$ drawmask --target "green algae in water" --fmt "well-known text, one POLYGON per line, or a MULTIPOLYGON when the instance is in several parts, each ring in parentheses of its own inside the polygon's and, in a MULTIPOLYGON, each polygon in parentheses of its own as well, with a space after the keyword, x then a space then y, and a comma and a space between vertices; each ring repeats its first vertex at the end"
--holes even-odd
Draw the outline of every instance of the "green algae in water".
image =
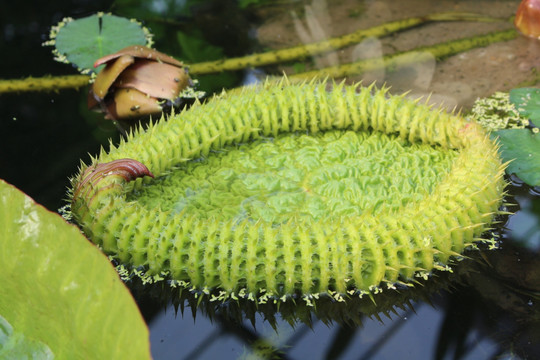
POLYGON ((253 221, 262 220, 275 223, 306 217, 317 221, 325 217, 358 216, 367 210, 376 214, 383 209, 397 210, 411 202, 420 200, 432 191, 450 169, 457 152, 441 150, 424 144, 410 143, 404 139, 379 133, 332 131, 316 135, 300 134, 290 134, 277 138, 267 138, 225 149, 188 163, 134 192, 128 197, 128 201, 137 199, 140 204, 149 208, 159 207, 163 211, 172 211, 179 214, 196 215, 201 219, 216 218, 239 221, 246 219, 253 221))

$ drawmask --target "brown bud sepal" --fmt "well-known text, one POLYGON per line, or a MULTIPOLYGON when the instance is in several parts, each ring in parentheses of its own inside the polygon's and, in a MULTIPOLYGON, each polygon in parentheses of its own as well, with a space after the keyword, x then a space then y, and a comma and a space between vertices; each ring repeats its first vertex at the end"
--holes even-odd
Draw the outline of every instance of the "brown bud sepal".
POLYGON ((190 87, 192 83, 182 62, 155 50, 139 45, 125 48, 113 54, 108 55, 97 60, 93 66, 106 65, 97 76, 89 92, 88 101, 88 107, 106 113, 105 118, 116 120, 140 118, 151 115, 157 115, 163 111, 162 105, 165 101, 175 106, 183 91, 190 87))
POLYGON ((124 184, 126 183, 145 176, 154 177, 154 176, 145 165, 138 161, 131 159, 126 158, 104 163, 98 163, 87 168, 82 172, 78 178, 76 187, 74 188, 72 200, 72 209, 76 209, 86 202, 88 209, 100 197, 97 195, 108 194, 105 196, 111 196, 111 192, 121 192, 124 184))

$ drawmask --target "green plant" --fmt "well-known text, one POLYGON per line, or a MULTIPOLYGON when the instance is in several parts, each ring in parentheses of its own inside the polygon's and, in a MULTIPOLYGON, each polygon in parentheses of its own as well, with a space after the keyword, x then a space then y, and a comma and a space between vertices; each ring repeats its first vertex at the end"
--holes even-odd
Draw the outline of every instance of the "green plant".
MULTIPOLYGON (((234 58, 224 58, 223 50, 205 40, 201 32, 196 30, 175 32, 178 44, 182 51, 181 58, 190 64, 190 75, 201 76, 202 85, 216 81, 229 87, 234 86, 235 78, 231 71, 276 64, 292 61, 354 45, 369 37, 382 37, 418 26, 440 21, 463 21, 496 22, 502 20, 469 13, 439 13, 395 21, 366 29, 361 29, 346 35, 308 44, 304 44, 288 48, 234 58)), ((53 52, 59 61, 74 63, 82 73, 92 73, 94 61, 107 54, 113 53, 127 46, 139 44, 150 46, 152 37, 148 30, 135 21, 107 14, 99 13, 86 18, 75 20, 67 18, 52 28, 50 38, 44 45, 55 45, 53 52)), ((392 68, 417 61, 418 51, 428 52, 440 59, 468 50, 495 42, 510 40, 516 37, 517 33, 512 29, 457 40, 404 52, 388 55, 382 59, 371 59, 294 74, 289 78, 310 79, 317 77, 340 77, 357 75, 363 72, 382 67, 392 68)), ((13 92, 55 90, 59 88, 78 88, 87 84, 89 78, 79 75, 55 78, 30 78, 22 80, 0 80, 0 93, 13 92)), ((214 91, 222 90, 206 84, 214 91)))
POLYGON ((19 359, 27 358, 48 360, 54 358, 54 355, 48 346, 41 342, 27 338, 22 332, 14 331, 10 323, 0 315, 0 358, 19 359))
POLYGON ((496 147, 476 125, 459 118, 398 97, 391 97, 383 90, 333 84, 333 91, 327 92, 327 83, 312 83, 293 86, 284 81, 246 89, 239 93, 221 97, 130 135, 127 141, 104 152, 73 179, 72 212, 87 235, 122 263, 132 268, 144 267, 148 281, 168 279, 197 293, 211 293, 214 300, 244 297, 263 303, 271 299, 286 301, 292 296, 302 296, 307 303, 324 292, 341 301, 348 295, 377 293, 396 284, 413 285, 415 277, 427 276, 432 269, 446 270, 452 257, 473 246, 498 211, 504 188, 502 177, 504 167, 499 161, 496 147), (129 181, 151 173, 157 180, 129 181))
POLYGON ((490 131, 491 137, 499 142, 501 146, 501 158, 509 163, 506 171, 510 174, 514 174, 531 186, 540 186, 540 132, 538 126, 540 122, 540 89, 532 88, 512 89, 509 94, 503 93, 497 93, 487 99, 477 99, 471 113, 472 118, 490 131))
MULTIPOLYGON (((403 295, 402 286, 410 286, 417 283, 420 278, 429 277, 430 270, 449 270, 447 266, 460 257, 459 255, 464 248, 474 247, 473 241, 478 240, 480 232, 488 228, 488 222, 493 220, 493 214, 498 212, 497 205, 499 204, 503 186, 501 179, 501 166, 496 157, 492 145, 478 135, 476 127, 465 126, 461 119, 428 111, 426 107, 417 106, 398 98, 388 97, 385 92, 377 92, 373 98, 367 96, 368 90, 362 90, 362 101, 352 95, 352 88, 347 88, 349 99, 353 103, 358 100, 360 112, 370 109, 373 118, 360 120, 362 131, 372 126, 381 131, 371 134, 369 131, 359 133, 345 132, 341 127, 347 128, 347 121, 358 121, 354 116, 359 114, 352 111, 352 118, 340 111, 338 118, 344 119, 344 124, 333 124, 336 128, 331 131, 325 127, 328 123, 317 123, 321 119, 325 119, 325 114, 344 107, 339 90, 328 95, 322 85, 311 94, 313 83, 302 90, 301 87, 287 87, 285 83, 264 85, 265 90, 257 89, 261 97, 253 100, 256 106, 250 111, 244 103, 247 90, 240 90, 240 96, 215 100, 218 105, 198 106, 193 111, 202 118, 208 115, 211 118, 203 121, 197 120, 195 115, 187 115, 188 124, 180 125, 180 116, 193 113, 184 113, 175 117, 172 122, 174 125, 151 125, 148 131, 138 130, 143 140, 151 138, 157 142, 150 142, 150 148, 145 148, 145 142, 138 140, 139 136, 129 138, 133 145, 121 145, 122 151, 127 148, 135 158, 165 145, 158 145, 162 140, 175 142, 174 138, 166 134, 171 129, 181 137, 182 149, 172 146, 163 152, 174 151, 179 157, 171 156, 179 161, 171 166, 170 159, 156 159, 155 154, 143 155, 150 156, 148 161, 154 172, 158 167, 157 178, 153 188, 148 180, 137 180, 134 183, 126 180, 131 180, 131 177, 146 173, 135 165, 135 168, 130 168, 135 163, 128 161, 123 163, 125 168, 108 168, 109 171, 103 172, 100 166, 111 163, 101 163, 110 160, 121 152, 112 146, 112 154, 102 153, 102 157, 87 168, 93 172, 91 185, 99 185, 97 190, 87 186, 85 190, 91 191, 77 198, 82 202, 83 214, 87 205, 90 210, 108 204, 112 196, 116 206, 124 200, 127 211, 132 211, 136 201, 145 202, 161 212, 161 201, 155 202, 154 194, 160 197, 164 195, 157 191, 157 186, 168 187, 167 181, 170 179, 175 188, 179 183, 187 196, 181 200, 177 210, 194 216, 188 217, 185 228, 194 241, 189 242, 191 248, 185 250, 184 255, 189 257, 186 265, 166 266, 171 258, 164 259, 163 264, 158 263, 163 259, 159 258, 168 245, 163 241, 153 249, 145 245, 147 238, 136 232, 146 225, 144 223, 136 225, 137 217, 130 218, 127 223, 121 223, 124 220, 121 213, 111 208, 111 213, 78 215, 86 220, 95 216, 96 223, 84 225, 89 233, 109 232, 110 237, 104 241, 96 237, 96 241, 103 241, 107 251, 114 251, 114 245, 106 242, 107 240, 121 240, 115 237, 114 230, 118 230, 120 226, 128 226, 127 232, 135 228, 133 237, 138 242, 134 248, 137 252, 132 254, 131 249, 124 248, 114 255, 125 262, 132 273, 141 274, 143 281, 157 282, 167 279, 172 286, 183 285, 195 295, 195 306, 202 297, 196 296, 213 293, 208 298, 221 305, 218 299, 235 298, 235 296, 243 296, 249 301, 256 298, 257 302, 253 302, 255 310, 252 307, 250 311, 255 311, 265 305, 261 303, 271 298, 280 304, 283 311, 286 308, 284 303, 278 301, 278 297, 289 304, 293 303, 287 299, 303 296, 305 302, 302 305, 312 305, 319 294, 326 294, 328 302, 340 301, 354 295, 369 295, 370 297, 384 289, 387 293, 394 292, 394 295, 403 295), (315 147, 330 149, 328 156, 339 156, 339 148, 352 144, 367 141, 372 147, 370 151, 380 145, 384 150, 394 151, 396 148, 411 150, 412 159, 426 159, 426 153, 429 160, 422 164, 418 162, 416 187, 412 193, 403 197, 403 190, 411 190, 407 183, 407 179, 397 183, 398 192, 390 193, 384 201, 379 200, 370 192, 370 175, 365 175, 362 179, 347 179, 347 187, 340 186, 339 181, 331 181, 318 184, 320 189, 316 189, 315 186, 297 189, 302 191, 316 190, 325 195, 338 195, 332 210, 335 211, 334 218, 328 219, 328 229, 322 229, 323 226, 311 226, 311 221, 304 218, 298 198, 305 197, 305 193, 288 194, 280 199, 273 196, 274 213, 252 200, 251 203, 227 203, 221 207, 223 214, 213 209, 215 216, 230 216, 225 218, 225 228, 218 228, 223 225, 215 221, 211 212, 202 211, 194 204, 207 202, 211 204, 213 199, 212 194, 197 191, 196 194, 190 193, 190 187, 207 179, 218 182, 221 175, 239 177, 239 171, 245 170, 247 173, 250 164, 242 158, 242 152, 253 152, 269 146, 275 136, 280 147, 269 150, 273 152, 282 150, 288 145, 303 146, 312 141, 315 147), (489 155, 487 163, 492 165, 492 168, 486 169, 475 159, 476 162, 466 163, 476 171, 479 169, 491 171, 482 180, 489 180, 483 187, 478 186, 470 199, 465 199, 470 189, 463 189, 458 201, 451 204, 456 206, 457 217, 445 217, 445 224, 436 221, 438 215, 435 210, 425 204, 424 213, 406 213, 403 229, 394 228, 396 238, 381 244, 368 244, 368 248, 351 246, 353 230, 357 226, 361 230, 357 233, 363 236, 376 235, 388 240, 386 229, 398 226, 395 216, 404 204, 413 204, 422 197, 441 187, 437 183, 447 176, 453 164, 464 165, 458 162, 469 154, 476 155, 468 145, 463 147, 457 145, 459 141, 455 139, 463 136, 468 139, 477 138, 472 142, 478 146, 477 152, 485 151, 489 155), (293 219, 290 224, 292 229, 295 224, 305 228, 312 228, 315 234, 323 234, 327 242, 333 231, 347 240, 344 244, 333 244, 329 240, 329 248, 346 252, 351 249, 367 257, 358 266, 368 270, 365 277, 358 274, 351 280, 339 275, 348 265, 338 266, 334 269, 332 264, 341 262, 336 254, 321 262, 320 257, 313 259, 314 265, 310 275, 309 251, 313 250, 319 255, 318 249, 301 235, 301 231, 292 230, 294 234, 283 233, 281 229, 274 232, 274 228, 289 222, 288 217, 292 213, 297 214, 300 220, 293 219), (210 151, 212 160, 225 159, 230 163, 240 159, 242 165, 212 178, 213 167, 198 166, 198 162, 204 162, 204 157, 197 158, 198 148, 202 144, 209 145, 214 150, 235 153, 236 158, 232 156, 228 160, 226 156, 220 158, 214 151, 210 151), (258 237, 249 232, 254 219, 247 218, 246 214, 238 211, 242 207, 260 215, 261 219, 258 229, 271 235, 278 233, 281 239, 290 239, 295 246, 300 246, 300 255, 279 249, 267 241, 267 237, 258 237), (224 250, 219 250, 221 244, 218 243, 222 235, 212 237, 208 234, 217 228, 226 230, 231 216, 242 225, 246 225, 244 232, 238 231, 235 234, 244 235, 250 241, 244 245, 233 236, 222 238, 235 240, 234 243, 224 250), (262 249, 271 253, 273 248, 278 255, 273 258, 281 260, 287 258, 289 269, 276 267, 277 280, 281 285, 272 287, 271 275, 262 274, 261 265, 257 257, 262 254, 257 251, 262 249), (223 272, 228 272, 229 282, 226 284, 221 276, 215 276, 216 253, 221 252, 220 262, 229 255, 235 255, 230 264, 224 261, 221 264, 225 264, 223 272), (373 233, 365 224, 347 220, 348 227, 344 230, 332 222, 346 216, 358 217, 363 220, 368 219, 367 224, 375 225, 373 233), (308 129, 304 127, 309 124, 311 133, 300 136, 297 133, 287 135, 286 117, 281 118, 282 115, 288 115, 299 124, 297 129, 305 133, 308 129), (457 138, 449 139, 440 136, 439 130, 445 127, 440 124, 445 120, 451 119, 449 126, 462 126, 463 132, 456 135, 456 129, 449 130, 457 138), (451 235, 444 238, 435 237, 439 242, 438 246, 429 231, 435 231, 436 226, 459 225, 464 227, 458 229, 456 226, 448 229, 451 235), (256 123, 243 122, 251 113, 263 117, 268 116, 267 127, 261 130, 256 123), (346 203, 351 198, 357 199, 366 197, 364 207, 360 212, 358 206, 339 207, 339 202, 346 203), (417 231, 418 227, 414 221, 419 216, 429 237, 416 234, 410 238, 408 232, 417 231), (398 113, 411 115, 414 121, 401 123, 399 129, 394 128, 398 113), (186 171, 193 171, 202 175, 191 183, 181 176, 186 175, 186 171), (416 133, 422 141, 437 139, 438 144, 418 145, 413 141, 416 133), (156 263, 145 263, 145 257, 155 250, 159 252, 156 263), (328 273, 326 284, 315 281, 311 288, 308 282, 328 273), (247 132, 251 128, 253 134, 271 135, 266 139, 252 139, 247 132), (283 111, 280 113, 258 106, 280 105, 277 108, 283 111), (393 125, 382 120, 384 114, 390 114, 390 119, 394 121, 393 125), (369 196, 359 195, 358 185, 363 186, 369 196), (241 142, 237 144, 226 138, 232 134, 241 142), (265 104, 268 94, 278 103, 265 104), (113 223, 108 223, 103 215, 115 216, 113 223), (197 240, 209 242, 209 250, 203 250, 204 243, 198 243, 197 240), (392 134, 386 134, 394 130, 406 138, 395 137, 392 134), (283 281, 289 275, 296 279, 296 283, 283 281), (321 126, 324 134, 313 132, 313 129, 321 126), (103 193, 103 185, 110 185, 109 193, 103 193), (249 282, 250 264, 255 270, 249 282), (93 191, 99 192, 95 199, 89 199, 93 191), (221 114, 226 114, 226 122, 220 123, 221 114), (373 218, 359 213, 373 212, 373 218), (476 201, 484 207, 481 210, 473 203, 476 201), (253 142, 251 145, 241 144, 243 140, 253 142), (176 130, 192 129, 185 134, 176 130), (398 245, 398 249, 394 251, 391 242, 398 245), (211 119, 216 120, 217 125, 214 129, 211 119), (246 117, 237 118, 238 112, 246 117), (223 105, 231 99, 233 104, 223 105), (301 99, 295 104, 291 99, 301 99), (238 150, 228 150, 238 145, 238 150), (377 219, 378 215, 383 213, 382 219, 377 219), (260 240, 254 248, 251 244, 260 240), (443 245, 443 250, 434 247, 443 245), (194 275, 185 275, 193 270, 194 275), (190 131, 197 128, 202 131, 190 131), (271 91, 270 88, 274 86, 277 88, 271 91), (388 209, 393 209, 388 216, 388 209), (272 227, 267 224, 272 221, 272 227), (242 260, 244 254, 247 260, 242 260), (388 206, 381 203, 388 202, 388 206), (323 105, 319 107, 321 100, 323 105), (491 190, 491 194, 485 194, 491 190), (162 245, 164 248, 158 249, 162 245)), ((299 49, 300 58, 312 53, 308 49, 328 50, 335 42, 344 40, 343 38, 336 38, 322 44, 312 44, 312 46, 300 46, 286 51, 224 61, 220 60, 207 62, 211 65, 228 63, 233 69, 270 64, 280 60, 276 54, 295 55, 299 49), (250 62, 251 60, 274 59, 270 63, 250 62)), ((510 30, 471 40, 469 38, 446 44, 438 44, 426 50, 434 52, 439 59, 447 55, 495 41, 508 40, 516 35, 510 30)), ((57 89, 65 87, 78 87, 88 83, 88 76, 75 76, 76 77, 39 79, 45 81, 21 81, 30 86, 27 89, 57 89)), ((176 39, 183 49, 190 49, 194 55, 201 49, 211 50, 207 54, 212 54, 212 57, 224 57, 220 47, 210 48, 208 43, 191 33, 177 33, 176 39)), ((264 201, 272 196, 274 190, 281 191, 286 184, 276 184, 275 179, 251 177, 251 181, 241 191, 246 192, 265 189, 264 201)), ((444 20, 435 16, 412 19, 421 22, 412 24, 409 20, 399 21, 393 24, 394 27, 382 26, 376 28, 376 31, 382 31, 381 36, 418 24, 424 24, 426 21, 444 20)), ((8 340, 17 345, 22 337, 18 334, 27 333, 10 317, 9 321, 0 319, 0 327, 9 330, 5 334, 14 335, 8 340), (13 324, 14 331, 10 330, 13 324)), ((330 157, 314 158, 304 146, 301 151, 306 157, 294 159, 300 161, 287 168, 289 173, 294 173, 294 165, 309 165, 309 161, 328 162, 330 157)), ((92 17, 92 30, 95 38, 100 38, 104 16, 108 19, 113 16, 99 14, 92 17), (96 33, 96 21, 100 32, 96 33)), ((324 219, 326 209, 315 202, 310 203, 308 215, 318 220, 324 219)), ((339 68, 341 75, 365 70, 370 61, 339 68)), ((357 307, 354 307, 354 300, 348 299, 347 306, 339 311, 345 312, 353 309, 351 317, 360 317, 357 307)), ((391 55, 384 58, 384 66, 392 66, 399 63, 398 60, 402 54, 391 55)), ((267 153, 262 152, 263 158, 258 158, 257 163, 282 161, 279 155, 266 157, 267 153)), ((76 260, 81 260, 80 254, 85 254, 89 249, 81 249, 79 254, 67 253, 76 260)), ((364 163, 359 168, 367 174, 373 171, 371 166, 364 163)), ((362 38, 375 30, 359 31, 356 35, 362 38)), ((227 199, 218 196, 215 199, 218 205, 223 205, 227 199)), ((377 307, 373 304, 372 311, 381 311, 379 306, 382 303, 377 299, 377 307)), ((52 293, 44 296, 49 301, 58 299, 52 293)), ((379 183, 393 179, 376 177, 375 182, 379 183)), ((397 158, 383 158, 386 165, 397 158)), ((21 88, 10 88, 8 84, 7 91, 22 91, 21 88)), ((108 300, 99 297, 96 302, 102 304, 108 300)), ((287 151, 291 158, 296 156, 296 151, 287 151)), ((59 227, 54 232, 63 236, 64 233, 59 227)), ((332 319, 332 316, 320 314, 323 319, 332 319)), ((64 318, 57 313, 50 313, 55 318, 64 318)), ((304 306, 301 311, 309 316, 310 310, 306 311, 304 306)), ((17 221, 9 218, 5 221, 19 224, 17 221)), ((336 176, 341 176, 339 166, 336 169, 336 176)), ((61 257, 59 253, 52 253, 52 257, 61 257)), ((347 265, 354 262, 349 255, 347 265)), ((473 180, 478 180, 478 174, 473 174, 473 180)), ((50 342, 48 339, 41 343, 45 346, 50 342)), ((0 84, 0 92, 7 89, 0 84)), ((210 71, 221 71, 223 66, 210 71)), ((101 47, 96 54, 103 55, 101 47)), ((278 243, 279 246, 288 245, 286 242, 278 243)), ((10 253, 18 248, 5 250, 10 253)), ((166 241, 166 235, 158 235, 166 241)), ((344 158, 350 162, 357 159, 344 158)), ((15 280, 22 281, 18 274, 15 280)), ((174 232, 174 229, 166 228, 169 232, 174 232)), ((461 15, 454 15, 456 21, 461 15)), ((13 289, 17 290, 16 284, 13 284, 13 289)), ((319 76, 320 73, 307 75, 319 76)), ((406 56, 404 61, 411 61, 406 56)), ((201 150, 206 155, 204 146, 201 150)), ((141 346, 145 346, 145 342, 141 342, 141 346)), ((72 62, 78 64, 78 59, 72 62)), ((141 353, 146 353, 146 347, 141 353)), ((178 246, 173 242, 172 247, 178 246)), ((118 267, 125 271, 125 267, 118 267)), ((233 231, 236 223, 231 228, 233 231)), ((103 286, 98 282, 98 287, 103 286)), ((6 307, 9 311, 9 303, 6 307)))
POLYGON ((45 356, 42 358, 71 359, 146 359, 150 358, 148 330, 134 301, 107 258, 83 236, 77 227, 67 223, 57 214, 51 213, 14 187, 0 180, 0 259, 3 273, 0 301, 0 358, 21 358, 17 356, 45 356))
POLYGON ((128 46, 137 45, 152 46, 151 33, 138 22, 109 14, 98 13, 87 17, 75 20, 71 18, 67 18, 51 28, 50 39, 44 45, 54 46, 53 53, 57 61, 73 64, 82 73, 92 73, 99 69, 94 69, 94 62, 105 55, 112 54, 128 46))

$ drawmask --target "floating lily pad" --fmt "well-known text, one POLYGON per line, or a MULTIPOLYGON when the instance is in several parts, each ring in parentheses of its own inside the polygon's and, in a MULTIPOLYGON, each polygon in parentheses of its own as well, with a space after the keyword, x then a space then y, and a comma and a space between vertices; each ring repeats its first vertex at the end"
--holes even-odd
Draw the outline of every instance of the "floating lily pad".
POLYGON ((514 104, 521 115, 529 118, 530 120, 535 126, 540 127, 540 89, 536 88, 522 88, 518 89, 514 89, 510 91, 510 101, 514 104))
POLYGON ((540 186, 540 133, 534 133, 527 129, 509 129, 494 132, 493 134, 499 137, 501 145, 501 155, 504 161, 511 161, 506 171, 517 175, 523 181, 532 186, 540 186))
POLYGON ((392 97, 385 90, 314 82, 294 85, 284 80, 242 89, 220 97, 129 135, 127 140, 107 153, 103 152, 73 180, 72 210, 75 218, 91 239, 128 268, 136 269, 146 283, 170 280, 170 284, 217 302, 242 298, 258 304, 301 301, 313 305, 313 299, 329 296, 339 303, 351 297, 373 296, 387 289, 416 284, 419 277, 428 279, 432 270, 449 270, 457 254, 472 247, 497 212, 504 192, 503 171, 496 145, 489 140, 480 126, 461 118, 400 97, 392 97))
MULTIPOLYGON (((31 342, 29 350, 44 348, 34 345, 41 344, 49 349, 56 359, 150 359, 148 330, 139 311, 129 292, 120 280, 112 265, 104 255, 82 235, 78 228, 65 222, 59 215, 50 212, 14 187, 0 180, 0 263, 2 267, 2 281, 0 297, 0 314, 6 322, 0 324, 6 334, 11 333, 5 329, 11 328, 31 342)), ((0 341, 0 358, 2 358, 2 341, 0 341)))
POLYGON ((65 19, 52 29, 51 36, 52 40, 46 44, 54 44, 56 48, 55 54, 60 61, 71 63, 78 67, 80 71, 84 72, 93 71, 93 65, 95 61, 105 55, 114 53, 130 45, 149 45, 149 33, 141 24, 136 21, 108 14, 99 13, 88 17, 75 20, 69 19, 65 19))

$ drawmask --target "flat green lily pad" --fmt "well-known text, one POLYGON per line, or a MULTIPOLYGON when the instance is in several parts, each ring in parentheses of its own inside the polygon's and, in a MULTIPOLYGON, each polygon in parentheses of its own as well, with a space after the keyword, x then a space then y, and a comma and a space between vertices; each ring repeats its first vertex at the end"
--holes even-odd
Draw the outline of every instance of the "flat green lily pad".
POLYGON ((55 52, 59 60, 71 63, 78 67, 80 71, 84 72, 93 70, 93 65, 95 61, 105 55, 114 53, 130 45, 148 45, 148 31, 138 22, 124 18, 108 14, 99 13, 88 17, 75 20, 66 19, 57 26, 53 28, 51 36, 53 40, 47 44, 54 44, 56 48, 55 52))
POLYGON ((526 183, 532 186, 540 186, 540 133, 535 134, 531 131, 527 129, 510 129, 493 132, 493 135, 498 136, 501 146, 501 155, 504 161, 511 161, 506 171, 515 174, 526 183))
POLYGON ((540 127, 540 89, 536 88, 521 88, 519 89, 514 89, 510 91, 510 101, 514 104, 516 108, 522 116, 528 117, 529 119, 535 126, 540 127))
MULTIPOLYGON (((14 187, 0 180, 0 263, 2 267, 2 277, 0 299, 0 314, 13 329, 30 341, 38 342, 48 347, 56 359, 150 359, 148 330, 133 299, 106 257, 80 233, 77 227, 66 223, 59 215, 50 212, 14 187)), ((0 340, 0 358, 2 349, 0 340)))

